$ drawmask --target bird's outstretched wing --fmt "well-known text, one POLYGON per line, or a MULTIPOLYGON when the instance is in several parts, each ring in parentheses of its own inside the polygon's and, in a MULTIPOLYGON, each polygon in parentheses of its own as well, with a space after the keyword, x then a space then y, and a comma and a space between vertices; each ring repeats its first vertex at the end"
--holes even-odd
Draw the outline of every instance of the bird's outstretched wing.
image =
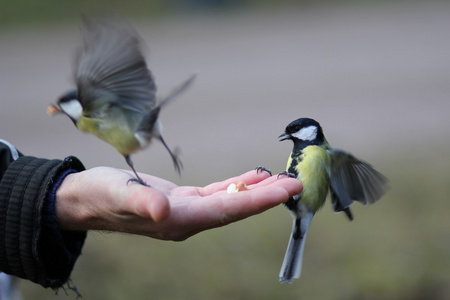
POLYGON ((369 164, 356 158, 350 154, 344 151, 336 149, 330 149, 331 165, 329 171, 331 195, 333 207, 335 211, 346 211, 353 201, 357 201, 365 205, 373 203, 380 199, 387 189, 387 178, 377 171, 369 164))
POLYGON ((132 27, 123 20, 115 19, 111 20, 101 19, 95 20, 84 18, 84 37, 83 46, 76 55, 74 75, 78 90, 78 97, 83 106, 84 110, 88 112, 103 104, 116 105, 134 111, 147 111, 156 106, 156 87, 151 73, 147 66, 142 50, 142 42, 140 37, 132 27))

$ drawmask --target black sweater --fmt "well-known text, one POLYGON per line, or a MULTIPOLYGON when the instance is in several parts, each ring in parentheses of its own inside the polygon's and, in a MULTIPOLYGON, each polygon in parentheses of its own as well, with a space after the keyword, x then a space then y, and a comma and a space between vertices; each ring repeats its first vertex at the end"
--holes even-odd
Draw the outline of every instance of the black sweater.
POLYGON ((54 160, 42 159, 23 155, 7 142, 0 140, 0 271, 23 278, 28 279, 45 287, 58 288, 67 282, 76 260, 80 254, 86 235, 86 231, 61 231, 58 226, 55 211, 55 196, 56 190, 67 174, 83 171, 85 168, 77 158, 70 156, 63 160, 54 160))

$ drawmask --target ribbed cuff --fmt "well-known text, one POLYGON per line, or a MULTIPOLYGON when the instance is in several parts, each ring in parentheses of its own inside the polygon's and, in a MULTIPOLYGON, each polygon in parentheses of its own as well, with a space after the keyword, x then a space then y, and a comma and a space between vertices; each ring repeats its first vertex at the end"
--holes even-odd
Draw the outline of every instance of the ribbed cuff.
POLYGON ((0 223, 0 227, 5 229, 0 235, 0 251, 0 267, 3 272, 28 279, 45 287, 57 288, 64 284, 68 279, 74 264, 79 255, 86 236, 86 232, 63 232, 58 230, 54 208, 54 192, 67 174, 73 171, 78 172, 85 169, 79 160, 74 157, 69 157, 64 160, 48 160, 27 156, 23 156, 10 164, 0 183, 0 223))
POLYGON ((41 238, 39 240, 38 248, 47 271, 47 277, 50 282, 50 286, 54 288, 60 286, 66 282, 81 251, 86 235, 86 231, 60 231, 55 211, 56 191, 66 176, 72 173, 77 173, 78 171, 74 169, 68 169, 59 174, 54 183, 44 203, 42 214, 41 238))

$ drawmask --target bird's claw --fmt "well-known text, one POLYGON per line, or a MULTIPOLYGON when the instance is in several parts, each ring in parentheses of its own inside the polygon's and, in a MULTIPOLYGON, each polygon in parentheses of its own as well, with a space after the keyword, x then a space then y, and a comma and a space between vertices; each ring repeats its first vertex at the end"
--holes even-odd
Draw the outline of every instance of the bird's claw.
POLYGON ((267 172, 271 177, 272 175, 272 174, 271 170, 263 166, 259 166, 255 168, 255 169, 257 173, 261 172, 262 173, 263 171, 267 172))
POLYGON ((182 164, 180 159, 179 158, 180 149, 179 148, 175 148, 173 152, 171 150, 166 143, 164 139, 163 139, 161 135, 159 138, 161 142, 169 153, 173 162, 174 166, 175 169, 178 174, 181 175, 181 171, 183 168, 183 164, 182 164))
POLYGON ((280 173, 279 173, 277 177, 278 179, 281 176, 285 175, 286 176, 292 178, 297 178, 297 177, 294 173, 286 172, 288 171, 284 171, 280 173))
POLYGON ((127 181, 127 185, 131 182, 135 182, 142 185, 148 187, 152 187, 144 181, 139 177, 137 178, 131 178, 127 181))
POLYGON ((174 152, 173 153, 169 151, 169 153, 171 156, 174 166, 175 169, 179 176, 180 174, 181 176, 181 172, 183 168, 183 165, 180 159, 179 160, 179 155, 180 151, 179 148, 175 148, 174 152))

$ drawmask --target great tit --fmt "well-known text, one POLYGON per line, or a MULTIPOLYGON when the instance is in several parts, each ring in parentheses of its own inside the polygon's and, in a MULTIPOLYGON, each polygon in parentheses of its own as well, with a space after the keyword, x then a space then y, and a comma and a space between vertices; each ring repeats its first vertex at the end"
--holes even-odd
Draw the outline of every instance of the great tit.
POLYGON ((286 128, 284 133, 279 136, 280 141, 293 140, 294 146, 287 163, 286 171, 281 173, 298 179, 304 184, 302 193, 290 198, 285 204, 294 217, 293 227, 288 246, 279 276, 280 283, 286 282, 291 283, 294 278, 299 278, 301 273, 302 260, 305 238, 313 216, 324 205, 329 189, 330 191, 332 205, 335 212, 344 212, 350 220, 354 219, 349 206, 355 201, 365 204, 372 204, 381 198, 385 192, 387 184, 387 179, 369 164, 356 158, 347 152, 330 147, 318 122, 309 118, 300 118, 290 123, 286 128))
POLYGON ((182 166, 176 152, 171 151, 163 139, 161 123, 158 118, 160 110, 189 86, 194 79, 195 74, 182 84, 167 97, 157 104, 156 97, 156 86, 151 72, 148 68, 142 50, 143 43, 137 32, 123 20, 95 20, 84 18, 83 47, 78 50, 75 61, 74 80, 77 88, 68 92, 59 98, 56 104, 49 106, 47 110, 50 115, 59 112, 66 114, 80 131, 90 133, 112 145, 124 158, 133 171, 136 177, 129 180, 137 182, 143 185, 147 185, 138 175, 130 158, 131 154, 148 146, 153 138, 159 139, 170 154, 176 170, 179 174, 182 166))

